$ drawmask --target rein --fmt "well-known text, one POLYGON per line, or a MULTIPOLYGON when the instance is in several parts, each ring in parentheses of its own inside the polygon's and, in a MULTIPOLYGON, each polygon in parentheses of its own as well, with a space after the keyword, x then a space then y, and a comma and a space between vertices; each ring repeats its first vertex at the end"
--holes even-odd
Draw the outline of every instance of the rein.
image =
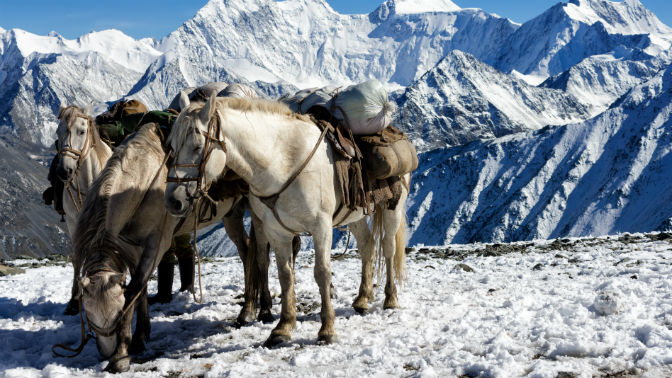
POLYGON ((299 233, 289 228, 281 219, 276 209, 276 204, 279 197, 295 180, 306 167, 314 156, 329 130, 329 127, 324 127, 312 151, 303 162, 295 171, 285 183, 278 192, 272 195, 264 197, 259 196, 253 193, 250 187, 250 193, 258 197, 260 201, 268 207, 272 212, 277 222, 286 230, 294 235, 298 235, 299 233))
MULTIPOLYGON (((205 220, 205 213, 208 209, 203 207, 207 204, 202 201, 204 197, 212 207, 216 202, 207 192, 208 187, 204 188, 202 183, 207 180, 207 173, 205 168, 214 148, 214 142, 218 142, 225 153, 227 151, 225 139, 217 137, 221 134, 221 120, 218 113, 209 122, 207 132, 202 134, 206 139, 204 147, 203 155, 199 164, 192 163, 190 164, 173 164, 173 169, 175 169, 175 177, 167 176, 167 182, 181 183, 196 182, 197 184, 195 200, 197 201, 194 207, 194 217, 192 237, 192 249, 194 253, 194 258, 198 264, 199 293, 200 299, 196 299, 196 292, 192 292, 194 301, 200 304, 203 304, 203 296, 201 274, 201 261, 197 246, 197 230, 198 224, 205 220), (199 172, 198 177, 177 177, 177 168, 198 168, 199 172)), ((214 215, 211 209, 211 217, 214 215)), ((197 132, 202 133, 198 129, 197 132)))
POLYGON ((63 157, 69 154, 73 155, 76 159, 76 165, 75 176, 73 177, 77 184, 76 189, 72 183, 73 179, 65 183, 65 187, 72 202, 78 214, 79 213, 83 204, 83 199, 79 177, 79 169, 83 160, 85 160, 96 145, 95 139, 92 138, 93 128, 93 121, 89 116, 80 112, 73 115, 76 118, 84 118, 88 120, 87 133, 83 149, 79 150, 72 148, 72 131, 70 127, 68 127, 69 134, 67 144, 61 142, 59 145, 58 155, 63 157), (72 187, 76 190, 77 198, 73 195, 71 187, 72 187))

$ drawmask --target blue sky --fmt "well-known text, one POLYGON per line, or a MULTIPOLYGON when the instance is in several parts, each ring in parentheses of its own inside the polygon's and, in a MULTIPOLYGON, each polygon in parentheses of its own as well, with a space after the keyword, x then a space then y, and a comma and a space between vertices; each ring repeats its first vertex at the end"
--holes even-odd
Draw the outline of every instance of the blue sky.
MULTIPOLYGON (((161 38, 178 27, 185 21, 190 19, 208 0, 117 0, 113 1, 69 0, 65 1, 43 0, 1 0, 0 5, 0 27, 7 29, 18 28, 42 35, 55 31, 64 36, 71 39, 91 31, 116 28, 136 38, 150 37, 161 38)), ((488 12, 495 13, 521 23, 533 18, 560 0, 452 0, 459 6, 465 8, 481 8, 488 12)), ((334 9, 341 13, 368 13, 375 9, 384 0, 327 0, 334 9)), ((672 0, 641 0, 643 4, 653 11, 666 24, 672 26, 672 0)))

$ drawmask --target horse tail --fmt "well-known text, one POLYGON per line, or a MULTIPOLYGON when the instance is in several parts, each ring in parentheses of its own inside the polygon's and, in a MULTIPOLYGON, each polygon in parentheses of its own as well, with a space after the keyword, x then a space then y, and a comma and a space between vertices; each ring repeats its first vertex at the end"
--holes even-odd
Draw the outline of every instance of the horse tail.
MULTIPOLYGON (((405 214, 402 214, 398 227, 394 236, 395 244, 394 255, 392 261, 395 280, 401 285, 406 277, 406 238, 407 224, 405 214)), ((384 218, 383 213, 386 207, 378 205, 373 215, 372 230, 374 241, 377 264, 376 269, 378 280, 380 286, 380 280, 383 275, 383 268, 385 265, 385 258, 383 244, 383 240, 385 236, 384 218)))
POLYGON ((373 214, 372 229, 372 234, 374 242, 374 247, 376 258, 376 272, 378 287, 381 283, 381 279, 384 275, 383 268, 385 265, 385 259, 383 247, 384 230, 383 215, 384 207, 377 205, 373 214))
POLYGON ((394 259, 395 263, 394 267, 395 269, 395 277, 397 281, 401 286, 406 277, 406 239, 407 223, 406 218, 404 213, 402 215, 398 229, 395 235, 395 255, 394 259))

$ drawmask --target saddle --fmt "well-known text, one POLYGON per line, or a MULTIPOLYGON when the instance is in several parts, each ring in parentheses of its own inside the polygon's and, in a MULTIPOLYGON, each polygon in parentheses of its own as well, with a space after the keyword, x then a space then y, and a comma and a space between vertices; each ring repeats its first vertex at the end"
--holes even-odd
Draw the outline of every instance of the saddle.
POLYGON ((359 207, 364 208, 367 215, 373 205, 384 203, 387 209, 394 210, 399 201, 402 191, 400 175, 379 179, 364 167, 365 156, 362 152, 357 138, 340 122, 329 121, 325 119, 327 112, 323 113, 319 107, 317 112, 310 112, 313 122, 322 130, 327 129, 326 138, 336 153, 334 157, 335 172, 338 178, 339 185, 338 189, 343 199, 343 203, 336 213, 338 214, 343 206, 352 211, 359 207))

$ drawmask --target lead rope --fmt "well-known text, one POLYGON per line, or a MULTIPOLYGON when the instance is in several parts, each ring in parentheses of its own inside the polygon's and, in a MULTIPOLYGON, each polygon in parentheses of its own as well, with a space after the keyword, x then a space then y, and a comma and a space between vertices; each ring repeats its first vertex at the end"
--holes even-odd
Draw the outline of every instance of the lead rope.
MULTIPOLYGON (((200 209, 202 202, 200 198, 197 204, 194 208, 194 221, 192 239, 192 247, 194 254, 194 258, 198 264, 198 273, 199 293, 201 299, 197 300, 195 290, 192 293, 194 301, 199 304, 203 304, 203 297, 201 275, 201 261, 197 246, 197 231, 198 221, 200 209)), ((193 278, 192 283, 193 285, 193 278)))
POLYGON ((52 346, 52 352, 56 357, 69 358, 73 358, 79 355, 83 350, 85 346, 88 342, 93 336, 85 331, 85 327, 81 299, 81 294, 80 292, 79 305, 79 309, 81 329, 81 339, 80 346, 74 349, 66 345, 62 344, 56 344, 52 346), (75 353, 71 355, 67 355, 61 354, 56 351, 57 347, 58 348, 75 353))

